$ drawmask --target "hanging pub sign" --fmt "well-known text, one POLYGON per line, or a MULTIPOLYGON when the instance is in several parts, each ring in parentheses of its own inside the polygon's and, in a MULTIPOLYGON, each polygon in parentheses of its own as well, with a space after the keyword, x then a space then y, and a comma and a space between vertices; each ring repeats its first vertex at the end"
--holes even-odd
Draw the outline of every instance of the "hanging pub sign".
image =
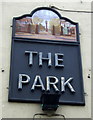
POLYGON ((9 101, 20 102, 32 102, 39 103, 40 101, 40 97, 41 97, 43 93, 54 94, 60 94, 59 104, 81 105, 85 105, 84 96, 83 84, 82 69, 81 58, 80 49, 79 32, 78 27, 78 23, 76 23, 67 18, 61 16, 58 12, 53 9, 45 7, 40 7, 31 12, 31 14, 27 14, 20 17, 17 17, 13 18, 13 23, 12 30, 13 28, 12 37, 11 63, 10 74, 9 95, 9 101))

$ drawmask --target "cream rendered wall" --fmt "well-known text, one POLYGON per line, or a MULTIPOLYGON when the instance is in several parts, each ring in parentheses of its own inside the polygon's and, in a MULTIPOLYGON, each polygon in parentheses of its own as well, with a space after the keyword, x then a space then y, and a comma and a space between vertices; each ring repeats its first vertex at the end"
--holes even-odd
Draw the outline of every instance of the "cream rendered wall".
MULTIPOLYGON (((93 95, 92 90, 93 92, 93 86, 92 88, 93 84, 93 61, 92 63, 93 59, 93 46, 92 48, 93 42, 93 21, 92 23, 93 19, 93 15, 92 13, 91 20, 91 69, 92 67, 91 71, 92 69, 91 76, 92 81, 91 86, 91 101, 92 99, 91 103, 92 103, 91 107, 92 113, 91 111, 92 115, 91 113, 92 117, 92 120, 93 120, 93 95)), ((93 12, 93 0, 92 3, 91 8, 93 12)))
MULTIPOLYGON (((3 44, 1 46, 0 44, 0 48, 2 48, 2 54, 3 52, 2 56, 0 51, 0 57, 2 60, 2 67, 5 71, 2 74, 2 85, 0 83, 0 88, 2 87, 2 107, 1 105, 2 111, 2 118, 32 118, 35 113, 42 112, 40 104, 26 103, 18 103, 12 102, 14 103, 8 102, 8 94, 9 80, 10 60, 11 42, 12 28, 10 27, 12 24, 12 18, 15 17, 25 14, 28 14, 33 10, 38 7, 47 7, 50 5, 54 5, 60 8, 65 9, 82 10, 91 11, 91 1, 87 0, 87 1, 82 0, 84 2, 81 2, 81 0, 74 0, 75 1, 69 0, 59 0, 55 1, 51 0, 37 0, 35 3, 34 0, 29 1, 31 2, 19 2, 3 1, 2 4, 2 40, 3 44)), ((91 78, 90 80, 87 76, 91 73, 91 14, 77 13, 73 13, 58 11, 62 16, 67 17, 76 22, 79 22, 79 26, 81 35, 80 34, 81 50, 82 59, 83 71, 84 85, 84 89, 86 93, 85 99, 86 105, 84 106, 76 106, 60 105, 56 113, 60 113, 65 115, 67 119, 68 118, 90 118, 91 116, 91 78)), ((0 74, 1 76, 1 72, 0 74)))
MULTIPOLYGON (((2 96, 2 74, 1 70, 2 66, 1 67, 2 63, 2 19, 1 19, 0 23, 0 28, 1 26, 0 33, 1 33, 0 38, 0 64, 1 62, 0 67, 0 120, 2 117, 2 98, 1 100, 2 96)), ((0 1, 0 19, 1 17, 2 18, 2 3, 0 1)))

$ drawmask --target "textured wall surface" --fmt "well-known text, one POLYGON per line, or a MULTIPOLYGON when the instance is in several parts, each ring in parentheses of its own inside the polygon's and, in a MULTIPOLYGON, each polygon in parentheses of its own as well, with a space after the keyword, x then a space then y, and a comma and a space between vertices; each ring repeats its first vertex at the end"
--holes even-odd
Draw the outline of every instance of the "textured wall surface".
MULTIPOLYGON (((58 7, 62 9, 66 9, 87 11, 91 11, 91 1, 77 0, 73 1, 67 0, 59 0, 55 1, 51 0, 36 0, 36 2, 33 0, 26 2, 25 1, 23 2, 16 0, 16 2, 6 1, 2 2, 2 5, 0 4, 0 13, 2 13, 2 16, 0 14, 0 18, 1 16, 2 18, 2 32, 0 28, 0 33, 2 33, 2 36, 0 36, 2 43, 3 44, 0 43, 0 58, 2 61, 2 66, 0 66, 0 69, 4 69, 4 72, 2 72, 0 70, 0 79, 2 79, 2 84, 0 80, 0 92, 2 88, 2 105, 0 104, 1 107, 0 108, 2 108, 2 118, 32 118, 35 113, 42 112, 40 104, 24 103, 14 103, 8 102, 8 94, 9 80, 10 64, 10 60, 11 42, 12 28, 10 27, 12 24, 12 18, 15 17, 25 14, 28 14, 33 10, 38 7, 49 7, 49 5, 53 5, 58 7), (1 72, 2 74, 2 76, 1 77, 1 72)), ((57 111, 56 112, 64 115, 68 118, 90 118, 91 116, 91 78, 88 78, 88 74, 91 74, 91 14, 89 13, 72 13, 68 12, 58 11, 62 16, 67 17, 73 21, 78 22, 81 35, 80 34, 81 51, 82 63, 83 69, 84 89, 86 94, 85 95, 85 99, 86 105, 84 106, 76 106, 60 105, 57 111)), ((1 102, 1 98, 0 100, 1 102)))

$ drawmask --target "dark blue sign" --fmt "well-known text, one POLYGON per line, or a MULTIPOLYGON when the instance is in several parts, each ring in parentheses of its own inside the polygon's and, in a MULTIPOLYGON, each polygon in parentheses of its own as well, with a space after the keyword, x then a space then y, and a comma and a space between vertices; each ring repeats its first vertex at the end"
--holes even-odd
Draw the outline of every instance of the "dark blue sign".
POLYGON ((11 65, 10 76, 9 97, 9 101, 32 102, 40 103, 40 97, 41 97, 43 93, 58 94, 62 95, 60 97, 59 103, 62 104, 81 105, 85 105, 84 96, 83 84, 82 71, 81 57, 80 52, 80 47, 78 27, 78 23, 73 22, 67 18, 61 17, 61 15, 56 11, 50 8, 49 8, 43 7, 45 8, 38 8, 34 10, 31 14, 24 15, 13 19, 13 29, 12 44, 11 65))

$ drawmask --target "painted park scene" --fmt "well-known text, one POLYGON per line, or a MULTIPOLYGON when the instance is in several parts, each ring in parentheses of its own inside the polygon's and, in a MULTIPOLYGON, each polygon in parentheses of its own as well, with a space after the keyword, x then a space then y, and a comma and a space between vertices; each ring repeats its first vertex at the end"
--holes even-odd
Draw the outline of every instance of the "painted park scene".
POLYGON ((76 35, 76 26, 67 21, 63 19, 60 19, 58 15, 52 11, 48 10, 39 10, 35 12, 32 17, 25 17, 19 20, 16 20, 16 28, 15 37, 28 38, 40 39, 53 40, 70 41, 75 41, 77 40, 76 35))

